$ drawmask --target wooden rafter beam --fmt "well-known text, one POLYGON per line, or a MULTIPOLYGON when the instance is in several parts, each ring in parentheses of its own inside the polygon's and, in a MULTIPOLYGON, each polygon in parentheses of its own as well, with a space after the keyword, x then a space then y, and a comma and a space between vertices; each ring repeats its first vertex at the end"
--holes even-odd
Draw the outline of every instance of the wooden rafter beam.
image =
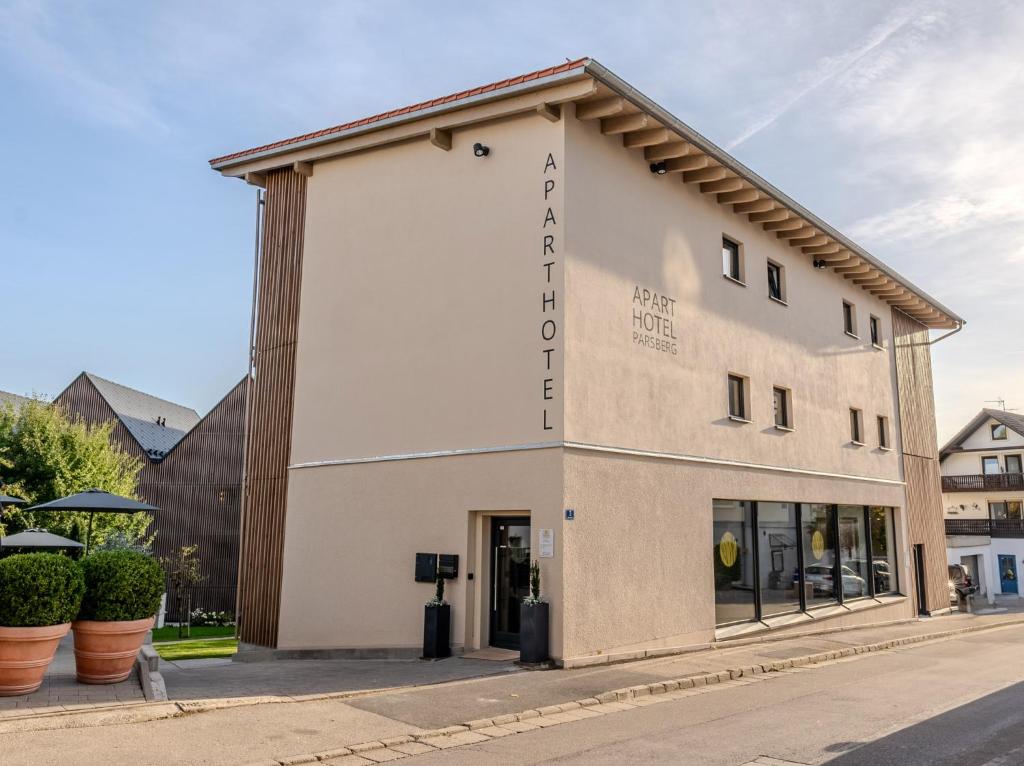
POLYGON ((724 167, 718 166, 713 166, 691 171, 684 172, 682 180, 686 183, 697 183, 709 181, 719 180, 726 177, 728 172, 724 167))
POLYGON ((891 281, 886 276, 875 272, 873 277, 857 278, 853 279, 853 283, 866 288, 875 287, 879 287, 891 281))
POLYGON ((789 218, 766 222, 762 225, 765 231, 794 231, 802 228, 806 225, 803 220, 797 217, 789 217, 789 218))
MULTIPOLYGON (((790 212, 783 208, 778 208, 756 212, 752 212, 748 215, 748 219, 753 223, 757 223, 778 222, 790 219, 790 212)), ((736 205, 737 209, 742 205, 736 205)))
POLYGON ((740 214, 758 213, 772 211, 776 203, 771 198, 759 198, 759 199, 747 202, 739 203, 734 204, 733 209, 735 213, 740 214))
POLYGON ((552 122, 558 122, 561 117, 561 107, 557 104, 544 103, 537 106, 536 110, 539 115, 552 122))
POLYGON ((737 190, 718 194, 717 201, 721 204, 732 204, 752 201, 758 199, 759 193, 756 189, 750 188, 745 188, 737 190))
POLYGON ((626 105, 625 100, 617 96, 580 102, 576 102, 576 118, 582 120, 589 120, 609 117, 621 113, 624 109, 626 105))
POLYGON ((682 141, 669 141, 669 142, 657 145, 647 147, 644 152, 645 160, 649 162, 653 162, 686 156, 692 151, 691 145, 682 141))
POLYGON ((799 235, 790 238, 790 245, 796 247, 801 247, 806 245, 811 246, 817 244, 823 244, 828 241, 827 237, 812 230, 812 233, 808 235, 799 235))
POLYGON ((650 117, 646 113, 640 112, 636 113, 605 118, 601 119, 601 132, 606 135, 615 135, 634 131, 638 131, 648 127, 652 121, 650 117))
POLYGON ((839 265, 832 268, 839 274, 863 275, 868 273, 873 269, 870 265, 855 257, 850 264, 839 265))
POLYGON ((704 182, 700 184, 700 191, 703 193, 715 193, 735 191, 743 188, 744 182, 738 177, 729 177, 715 181, 704 182))
POLYGON ((704 168, 708 165, 709 160, 706 155, 698 154, 692 154, 690 155, 664 160, 666 171, 668 173, 674 173, 679 172, 684 173, 697 170, 704 168))
POLYGON ((641 148, 668 142, 671 135, 667 129, 663 127, 656 127, 643 130, 628 132, 623 135, 623 144, 625 148, 641 148))
POLYGON ((804 245, 801 250, 808 255, 827 255, 837 253, 842 249, 840 245, 830 241, 812 246, 804 245))

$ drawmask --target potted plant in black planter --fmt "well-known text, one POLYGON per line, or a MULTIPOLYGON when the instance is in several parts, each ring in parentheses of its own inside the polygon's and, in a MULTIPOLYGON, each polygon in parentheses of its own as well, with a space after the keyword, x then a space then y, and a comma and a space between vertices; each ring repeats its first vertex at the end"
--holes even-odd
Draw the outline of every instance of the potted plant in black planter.
POLYGON ((530 595, 521 602, 520 609, 520 662, 534 664, 546 662, 549 658, 549 604, 540 599, 540 567, 538 561, 534 561, 530 568, 530 595))
POLYGON ((423 651, 423 659, 429 659, 443 658, 451 656, 450 641, 451 606, 444 601, 444 579, 438 576, 436 582, 436 591, 434 597, 425 605, 423 651))

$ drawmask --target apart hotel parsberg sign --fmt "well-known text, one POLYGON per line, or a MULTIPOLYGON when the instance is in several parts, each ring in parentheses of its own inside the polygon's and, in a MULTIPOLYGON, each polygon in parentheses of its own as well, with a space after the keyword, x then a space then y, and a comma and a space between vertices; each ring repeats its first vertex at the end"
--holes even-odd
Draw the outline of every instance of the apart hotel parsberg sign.
POLYGON ((632 342, 639 346, 659 352, 678 354, 677 338, 674 323, 675 300, 650 289, 637 285, 634 289, 632 304, 632 342))

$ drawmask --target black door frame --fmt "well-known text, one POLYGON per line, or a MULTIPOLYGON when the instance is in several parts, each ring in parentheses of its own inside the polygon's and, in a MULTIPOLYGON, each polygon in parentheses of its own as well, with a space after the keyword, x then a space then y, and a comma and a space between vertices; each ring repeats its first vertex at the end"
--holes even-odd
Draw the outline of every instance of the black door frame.
POLYGON ((530 528, 530 534, 527 539, 528 544, 532 544, 532 531, 531 518, 528 514, 517 516, 490 516, 490 540, 489 544, 490 578, 488 597, 488 614, 489 620, 488 645, 515 650, 519 649, 519 639, 518 634, 503 632, 499 635, 496 628, 497 618, 496 602, 497 580, 497 570, 498 526, 502 524, 524 526, 530 528))
POLYGON ((930 615, 927 605, 926 581, 924 557, 924 548, 923 544, 914 544, 913 549, 914 567, 916 583, 916 590, 918 613, 920 615, 930 615))

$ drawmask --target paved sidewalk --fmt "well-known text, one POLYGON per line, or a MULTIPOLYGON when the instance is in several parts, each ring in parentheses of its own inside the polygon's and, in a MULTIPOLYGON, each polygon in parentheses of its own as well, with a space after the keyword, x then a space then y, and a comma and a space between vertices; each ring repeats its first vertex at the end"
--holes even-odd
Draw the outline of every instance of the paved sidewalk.
POLYGON ((73 651, 73 637, 70 633, 61 642, 53 662, 48 669, 42 685, 39 690, 30 694, 11 697, 0 697, 0 712, 16 710, 24 712, 30 709, 48 708, 58 710, 85 705, 109 705, 127 702, 141 702, 145 699, 138 677, 134 670, 126 681, 115 684, 96 685, 78 683, 75 676, 75 663, 73 651))

